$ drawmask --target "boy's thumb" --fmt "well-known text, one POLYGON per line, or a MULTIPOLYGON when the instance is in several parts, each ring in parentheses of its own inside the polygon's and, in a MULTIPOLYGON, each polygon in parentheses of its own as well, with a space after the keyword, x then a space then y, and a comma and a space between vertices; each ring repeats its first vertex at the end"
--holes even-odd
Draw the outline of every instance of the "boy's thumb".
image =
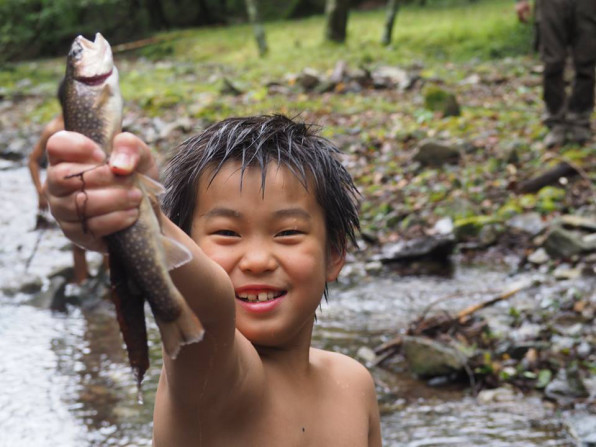
POLYGON ((118 135, 117 135, 113 142, 113 146, 109 163, 113 172, 118 175, 129 175, 136 169, 139 161, 140 155, 139 140, 131 134, 123 133, 118 135))

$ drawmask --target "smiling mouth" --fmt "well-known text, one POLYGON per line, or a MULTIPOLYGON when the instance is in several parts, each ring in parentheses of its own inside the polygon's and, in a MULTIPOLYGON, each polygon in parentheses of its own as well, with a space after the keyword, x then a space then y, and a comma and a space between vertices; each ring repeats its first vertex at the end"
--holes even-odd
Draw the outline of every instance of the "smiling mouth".
POLYGON ((237 294, 236 298, 240 299, 241 301, 254 303, 259 302, 264 302, 271 301, 275 299, 280 297, 285 294, 285 291, 264 291, 260 292, 242 292, 237 294))

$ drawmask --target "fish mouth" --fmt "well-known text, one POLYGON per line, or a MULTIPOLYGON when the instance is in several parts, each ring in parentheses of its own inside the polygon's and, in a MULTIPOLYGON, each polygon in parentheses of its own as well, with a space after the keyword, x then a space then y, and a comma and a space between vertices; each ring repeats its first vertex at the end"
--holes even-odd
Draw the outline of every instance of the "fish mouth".
POLYGON ((97 75, 91 76, 77 76, 75 79, 80 82, 90 86, 94 86, 103 84, 112 74, 114 70, 110 70, 110 71, 104 74, 97 75))
POLYGON ((114 68, 111 48, 109 44, 101 34, 97 33, 93 41, 87 39, 80 34, 74 41, 69 54, 69 58, 74 66, 74 70, 73 77, 78 81, 88 85, 99 85, 106 81, 112 73, 114 68))
POLYGON ((272 301, 279 298, 288 292, 284 290, 252 290, 250 291, 242 291, 236 293, 236 298, 244 302, 255 303, 272 301))

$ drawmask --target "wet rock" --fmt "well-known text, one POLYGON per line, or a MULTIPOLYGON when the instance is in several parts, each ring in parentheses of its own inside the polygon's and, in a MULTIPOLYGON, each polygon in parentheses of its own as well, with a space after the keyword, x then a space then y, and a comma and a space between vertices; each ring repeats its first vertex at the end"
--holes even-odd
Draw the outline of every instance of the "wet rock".
POLYGON ((460 154, 459 150, 443 143, 432 140, 422 140, 413 157, 413 160, 418 162, 424 166, 441 166, 445 164, 457 164, 460 158, 460 154))
POLYGON ((569 280, 576 279, 582 276, 582 268, 571 268, 567 265, 561 265, 556 268, 553 272, 554 277, 559 280, 569 280))
POLYGON ((544 223, 540 214, 535 212, 531 212, 513 216, 507 223, 507 227, 523 231, 531 235, 531 236, 535 236, 539 234, 546 228, 546 224, 544 223))
POLYGON ((42 279, 38 277, 34 277, 27 280, 20 287, 20 292, 27 294, 32 294, 40 292, 43 286, 42 279))
POLYGON ((453 220, 449 217, 445 217, 437 221, 433 227, 431 231, 435 234, 445 235, 449 235, 453 233, 454 229, 454 224, 453 220))
POLYGON ((382 262, 378 261, 372 261, 364 263, 364 267, 365 271, 369 274, 377 274, 381 272, 383 268, 383 266, 382 262))
POLYGON ((415 374, 421 377, 429 377, 444 376, 462 370, 466 364, 467 358, 463 352, 451 346, 443 344, 427 338, 405 336, 403 340, 402 348, 410 369, 415 374))
POLYGON ((56 310, 65 310, 65 308, 60 305, 61 301, 64 301, 64 294, 67 284, 67 280, 61 276, 56 276, 51 278, 48 287, 33 297, 31 303, 36 306, 42 308, 56 310))
POLYGON ((582 238, 582 236, 576 232, 566 230, 559 226, 556 225, 550 229, 543 244, 544 248, 551 257, 558 258, 570 258, 585 252, 596 250, 596 243, 593 248, 590 244, 586 244, 582 238))
POLYGON ((484 227, 493 224, 500 223, 494 217, 481 215, 461 219, 457 219, 454 223, 455 228, 454 229, 455 238, 459 241, 479 236, 484 227))
POLYGON ((425 258, 431 258, 434 260, 447 260, 452 253, 456 245, 455 240, 451 235, 439 235, 397 242, 399 243, 385 245, 382 250, 382 254, 375 259, 383 263, 402 262, 425 258))
POLYGON ((361 346, 358 350, 357 353, 357 357, 364 361, 365 363, 370 364, 374 363, 376 359, 376 355, 374 351, 370 348, 365 346, 361 346))
POLYGON ((563 226, 566 227, 581 229, 592 232, 596 232, 596 219, 591 218, 582 216, 570 215, 565 215, 560 217, 560 221, 563 226))
POLYGON ((547 263, 550 259, 549 255, 548 254, 544 248, 540 247, 535 251, 528 256, 528 261, 533 264, 537 265, 541 265, 547 263))
POLYGON ((569 429, 569 431, 573 437, 578 443, 577 445, 583 447, 596 447, 596 415, 592 414, 572 413, 567 415, 565 422, 569 429))
POLYGON ((488 404, 498 402, 510 402, 516 400, 516 394, 512 389, 504 387, 493 389, 486 389, 479 392, 477 397, 477 401, 482 404, 488 404))
POLYGON ((560 369, 556 376, 546 387, 544 392, 547 397, 555 401, 561 405, 566 405, 572 403, 575 399, 588 397, 589 393, 578 370, 575 368, 569 368, 567 369, 560 369))

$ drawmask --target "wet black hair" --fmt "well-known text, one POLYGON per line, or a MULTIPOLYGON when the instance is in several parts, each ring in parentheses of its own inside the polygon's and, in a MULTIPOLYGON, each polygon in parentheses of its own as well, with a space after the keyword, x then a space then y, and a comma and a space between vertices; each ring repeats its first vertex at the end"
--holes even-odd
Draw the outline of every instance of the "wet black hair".
POLYGON ((283 115, 264 115, 258 116, 229 118, 208 127, 201 133, 184 141, 175 151, 166 168, 164 181, 166 192, 161 203, 166 215, 184 231, 190 235, 197 197, 199 178, 206 173, 210 174, 209 183, 213 180, 223 165, 229 161, 240 161, 242 174, 249 166, 261 168, 263 194, 267 168, 270 162, 288 168, 308 191, 309 184, 314 185, 314 194, 324 213, 327 233, 328 248, 344 254, 349 240, 356 247, 356 233, 359 229, 358 207, 360 195, 349 173, 339 160, 341 152, 331 141, 319 135, 315 126, 297 122, 283 115))

